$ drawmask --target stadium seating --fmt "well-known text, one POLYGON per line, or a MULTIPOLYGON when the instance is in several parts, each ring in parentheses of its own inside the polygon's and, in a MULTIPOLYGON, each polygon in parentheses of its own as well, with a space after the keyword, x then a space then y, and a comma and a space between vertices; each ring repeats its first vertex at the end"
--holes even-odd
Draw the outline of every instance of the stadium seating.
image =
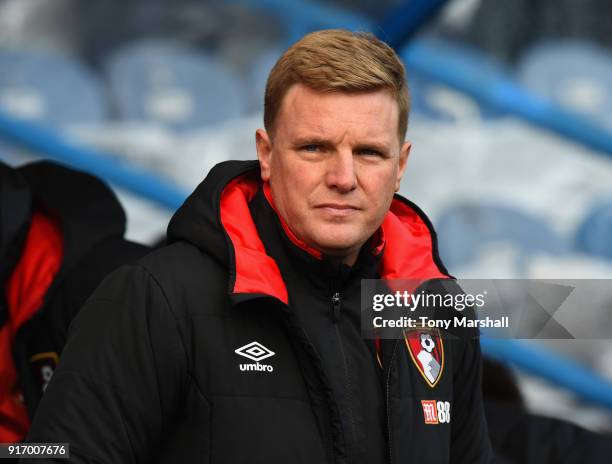
POLYGON ((265 87, 269 73, 276 61, 280 56, 283 51, 279 48, 272 48, 260 54, 254 61, 246 77, 248 87, 250 92, 249 99, 249 110, 252 112, 259 111, 263 111, 263 106, 265 87))
POLYGON ((157 40, 148 40, 124 46, 109 57, 106 67, 109 79, 111 95, 117 115, 121 120, 159 123, 176 130, 193 129, 242 116, 246 113, 246 100, 243 87, 237 77, 220 62, 204 53, 173 42, 157 40))
POLYGON ((21 50, 0 49, 0 110, 14 118, 55 128, 61 128, 69 124, 97 123, 107 118, 107 107, 100 83, 95 75, 76 60, 69 57, 50 54, 41 51, 33 52, 21 50))
POLYGON ((612 94, 609 89, 612 78, 612 51, 584 41, 568 41, 543 42, 533 46, 523 56, 517 70, 518 77, 525 87, 537 94, 548 98, 560 105, 583 114, 599 122, 606 127, 612 128, 612 94))
POLYGON ((408 79, 411 101, 411 116, 422 117, 434 120, 450 122, 454 119, 449 108, 440 108, 432 98, 435 91, 436 86, 426 79, 417 75, 409 74, 408 79))
POLYGON ((578 228, 575 238, 575 245, 578 250, 601 257, 607 258, 612 260, 612 203, 608 202, 596 205, 586 216, 583 222, 578 228))
POLYGON ((565 251, 567 247, 565 243, 545 222, 522 211, 505 206, 471 203, 460 203, 442 213, 437 223, 437 230, 441 257, 451 271, 466 265, 479 257, 480 253, 484 252, 489 245, 509 245, 515 253, 517 268, 524 268, 525 260, 531 254, 542 253, 557 255, 565 251))
MULTIPOLYGON (((446 119, 455 120, 465 115, 470 116, 475 114, 485 119, 491 119, 503 116, 504 112, 480 101, 476 101, 467 95, 457 90, 446 90, 440 83, 449 84, 456 87, 458 81, 468 81, 470 86, 475 86, 481 89, 487 88, 493 82, 502 78, 507 71, 504 65, 493 58, 469 46, 437 39, 423 38, 412 42, 400 51, 400 55, 408 70, 411 85, 420 83, 424 84, 417 90, 424 96, 418 98, 424 99, 427 106, 439 114, 446 114, 446 119), (448 66, 454 70, 455 76, 448 74, 442 80, 438 74, 439 69, 444 69, 448 66), (473 74, 475 70, 479 71, 477 75, 473 74)), ((417 111, 420 105, 417 100, 417 111)))

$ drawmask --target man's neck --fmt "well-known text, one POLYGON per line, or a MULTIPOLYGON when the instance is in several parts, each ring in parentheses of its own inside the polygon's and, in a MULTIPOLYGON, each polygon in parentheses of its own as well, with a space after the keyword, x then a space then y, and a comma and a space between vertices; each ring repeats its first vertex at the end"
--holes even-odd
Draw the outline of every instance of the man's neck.
POLYGON ((340 253, 333 251, 329 252, 325 250, 321 250, 324 255, 334 260, 352 267, 356 262, 360 253, 361 249, 363 245, 354 251, 352 251, 348 254, 340 252, 340 253))

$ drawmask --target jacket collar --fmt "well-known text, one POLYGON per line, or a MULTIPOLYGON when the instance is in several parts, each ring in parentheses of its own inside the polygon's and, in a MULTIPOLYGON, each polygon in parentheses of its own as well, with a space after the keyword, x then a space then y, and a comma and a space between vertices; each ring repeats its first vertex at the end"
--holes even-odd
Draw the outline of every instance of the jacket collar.
MULTIPOLYGON (((273 297, 288 304, 288 292, 277 263, 266 251, 249 210, 249 204, 261 186, 258 161, 230 161, 216 165, 171 220, 168 230, 169 243, 180 239, 190 242, 220 262, 228 271, 228 291, 233 303, 264 296, 273 297)), ((416 205, 396 194, 380 229, 380 250, 384 242, 384 250, 380 263, 379 273, 382 279, 406 279, 422 281, 450 277, 438 255, 436 235, 430 222, 425 215, 416 205)), ((290 239, 301 246, 299 239, 291 234, 290 239)), ((305 248, 315 256, 320 252, 305 248)), ((285 223, 284 229, 290 232, 285 223)))

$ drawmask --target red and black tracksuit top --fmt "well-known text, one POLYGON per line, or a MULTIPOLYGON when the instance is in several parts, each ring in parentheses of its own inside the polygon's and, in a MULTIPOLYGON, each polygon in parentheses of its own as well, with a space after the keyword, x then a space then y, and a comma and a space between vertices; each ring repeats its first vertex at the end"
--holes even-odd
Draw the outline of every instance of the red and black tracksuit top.
POLYGON ((173 217, 168 229, 169 245, 146 256, 137 265, 123 267, 106 278, 73 322, 61 361, 46 391, 27 439, 33 442, 70 442, 71 462, 145 463, 154 462, 268 463, 489 462, 491 454, 480 392, 481 358, 478 339, 473 337, 444 340, 444 368, 436 384, 431 388, 411 358, 406 338, 373 342, 362 339, 359 332, 360 280, 369 277, 430 280, 449 279, 437 256, 435 236, 427 218, 413 205, 397 196, 380 230, 362 250, 353 268, 332 261, 300 243, 275 212, 273 202, 260 180, 258 162, 228 162, 217 165, 173 217), (449 420, 432 421, 430 405, 448 404, 449 420))
POLYGON ((104 276, 122 264, 139 259, 149 248, 122 240, 125 229, 125 215, 113 193, 104 183, 92 176, 51 162, 39 161, 16 168, 0 163, 0 311, 0 443, 18 442, 24 439, 41 396, 56 367, 70 321, 104 276))

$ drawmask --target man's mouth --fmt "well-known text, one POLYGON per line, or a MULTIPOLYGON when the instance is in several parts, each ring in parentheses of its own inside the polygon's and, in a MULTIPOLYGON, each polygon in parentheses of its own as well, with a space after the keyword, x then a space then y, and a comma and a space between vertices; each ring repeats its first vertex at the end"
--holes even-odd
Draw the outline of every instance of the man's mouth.
POLYGON ((316 206, 316 208, 321 210, 329 214, 336 216, 348 216, 355 213, 361 209, 356 206, 352 205, 343 203, 324 203, 316 206))

